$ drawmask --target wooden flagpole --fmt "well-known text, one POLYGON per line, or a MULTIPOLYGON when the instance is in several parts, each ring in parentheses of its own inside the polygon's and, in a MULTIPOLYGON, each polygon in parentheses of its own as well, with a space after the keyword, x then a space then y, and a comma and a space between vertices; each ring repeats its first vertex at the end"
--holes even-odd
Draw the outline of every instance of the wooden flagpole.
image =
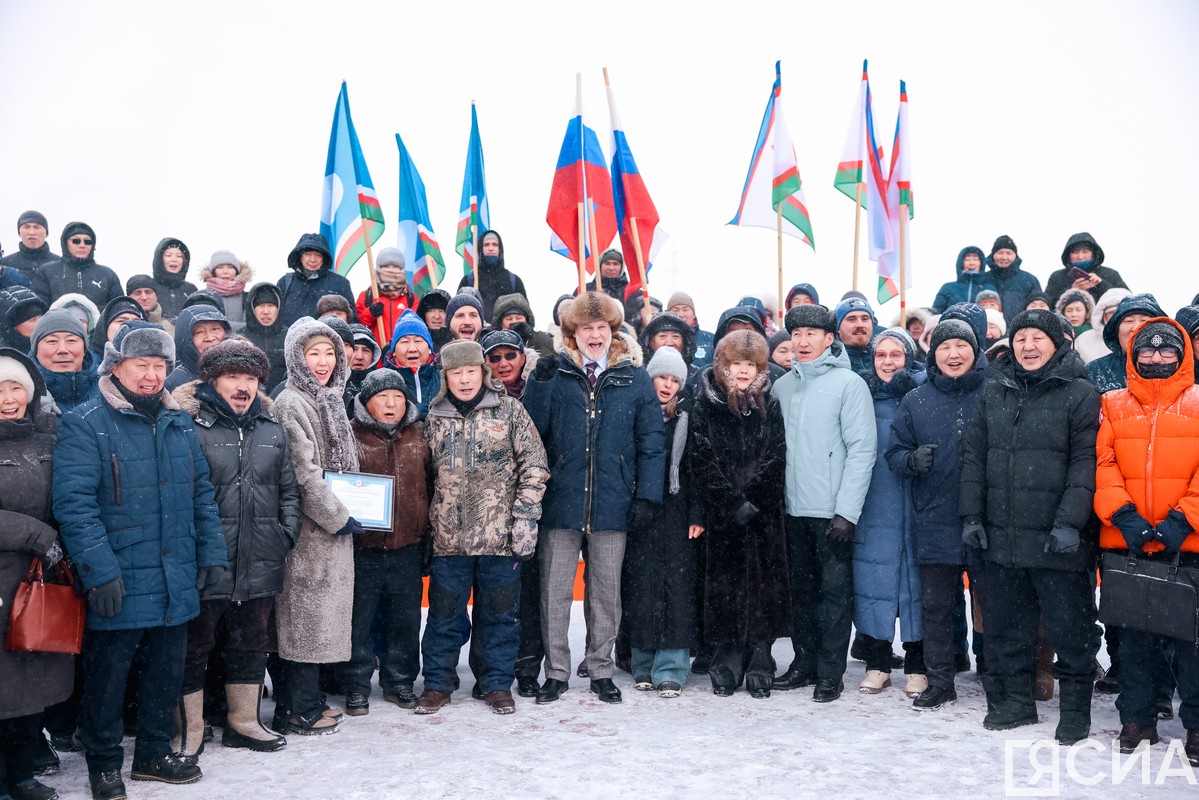
MULTIPOLYGON (((366 249, 373 301, 377 301, 380 299, 376 276, 376 271, 369 231, 367 224, 367 220, 359 215, 362 222, 364 242, 366 249)), ((386 343, 383 320, 382 317, 376 317, 376 326, 380 343, 382 346, 386 343)))
POLYGON ((778 318, 781 327, 785 314, 783 307, 785 300, 783 292, 783 228, 782 201, 777 206, 777 239, 778 261, 777 275, 778 289, 778 318))
MULTIPOLYGON (((477 224, 472 221, 471 229, 472 231, 472 241, 474 264, 472 269, 473 277, 473 286, 476 291, 479 289, 479 263, 480 257, 477 224)), ((474 213, 472 210, 472 218, 474 213)))
POLYGON ((859 253, 861 210, 862 196, 863 192, 862 183, 858 182, 856 185, 855 200, 855 215, 853 257, 852 286, 853 290, 858 291, 859 253))
POLYGON ((900 325, 906 329, 906 270, 905 233, 909 207, 905 204, 900 204, 899 209, 900 216, 899 223, 899 239, 900 259, 899 282, 900 310, 900 325))
POLYGON ((630 220, 635 256, 637 261, 643 301, 643 324, 648 321, 652 312, 649 299, 647 275, 638 232, 637 220, 631 216, 630 220))
POLYGON ((584 233, 586 226, 584 204, 580 201, 577 205, 578 211, 579 240, 577 247, 578 287, 578 295, 581 296, 586 292, 585 281, 585 266, 584 233))

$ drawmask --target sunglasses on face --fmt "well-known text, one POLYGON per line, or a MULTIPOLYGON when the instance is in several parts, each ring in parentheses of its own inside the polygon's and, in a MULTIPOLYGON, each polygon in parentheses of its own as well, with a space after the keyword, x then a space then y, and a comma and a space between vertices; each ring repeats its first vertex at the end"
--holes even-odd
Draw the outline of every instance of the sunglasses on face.
POLYGON ((510 361, 516 360, 519 354, 513 351, 509 351, 504 353, 494 353, 488 355, 488 361, 492 364, 498 364, 501 360, 510 361))
POLYGON ((91 245, 93 242, 93 240, 89 238, 79 237, 74 237, 69 240, 72 244, 79 245, 91 245))

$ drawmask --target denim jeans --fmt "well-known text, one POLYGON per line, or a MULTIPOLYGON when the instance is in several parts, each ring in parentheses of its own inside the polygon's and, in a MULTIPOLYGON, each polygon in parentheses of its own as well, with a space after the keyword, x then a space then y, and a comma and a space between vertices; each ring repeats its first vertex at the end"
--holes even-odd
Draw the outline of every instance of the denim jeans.
POLYGON ((635 677, 650 676, 655 687, 666 681, 672 681, 683 687, 686 682, 686 677, 689 672, 690 660, 689 650, 685 648, 649 650, 632 647, 631 658, 632 673, 635 677))

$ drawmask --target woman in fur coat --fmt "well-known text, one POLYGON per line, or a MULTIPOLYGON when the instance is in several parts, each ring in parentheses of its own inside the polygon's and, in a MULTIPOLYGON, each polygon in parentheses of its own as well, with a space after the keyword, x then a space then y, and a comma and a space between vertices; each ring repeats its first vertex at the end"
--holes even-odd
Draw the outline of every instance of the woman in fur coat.
POLYGON ((717 345, 714 364, 702 373, 692 421, 690 463, 694 490, 701 499, 705 517, 705 553, 703 581, 703 626, 705 641, 717 646, 709 672, 715 695, 730 696, 743 679, 753 698, 769 697, 773 676, 772 641, 791 634, 791 600, 783 520, 784 480, 786 449, 783 419, 778 401, 768 393, 767 340, 755 331, 741 330, 727 334, 717 345))
POLYGON ((278 692, 274 727, 279 732, 309 735, 335 732, 341 715, 324 704, 319 686, 319 665, 349 661, 351 654, 351 632, 354 586, 354 553, 349 534, 362 534, 364 530, 325 484, 324 470, 356 471, 359 465, 357 449, 341 397, 350 371, 341 339, 330 327, 309 317, 301 317, 289 328, 284 347, 288 378, 273 410, 288 436, 296 480, 301 490, 301 526, 298 541, 287 558, 283 591, 275 601, 279 651, 283 664, 283 692, 278 692))

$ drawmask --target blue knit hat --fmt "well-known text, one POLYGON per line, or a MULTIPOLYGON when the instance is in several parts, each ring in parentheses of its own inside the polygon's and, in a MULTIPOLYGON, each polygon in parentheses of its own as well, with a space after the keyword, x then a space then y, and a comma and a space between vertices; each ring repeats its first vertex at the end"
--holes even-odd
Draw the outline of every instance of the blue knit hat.
POLYGON ((1194 336, 1199 333, 1199 306, 1191 305, 1179 309, 1175 316, 1175 320, 1186 330, 1189 336, 1194 336))
POLYGON ((859 311, 864 311, 868 313, 873 323, 877 326, 877 319, 873 310, 869 303, 863 299, 855 297, 850 297, 837 305, 834 312, 838 331, 844 319, 848 314, 859 311))
POLYGON ((389 349, 393 351, 398 340, 405 336, 415 335, 423 338, 428 344, 430 351, 435 350, 434 345, 428 328, 418 315, 410 309, 405 309, 395 326, 389 349))

